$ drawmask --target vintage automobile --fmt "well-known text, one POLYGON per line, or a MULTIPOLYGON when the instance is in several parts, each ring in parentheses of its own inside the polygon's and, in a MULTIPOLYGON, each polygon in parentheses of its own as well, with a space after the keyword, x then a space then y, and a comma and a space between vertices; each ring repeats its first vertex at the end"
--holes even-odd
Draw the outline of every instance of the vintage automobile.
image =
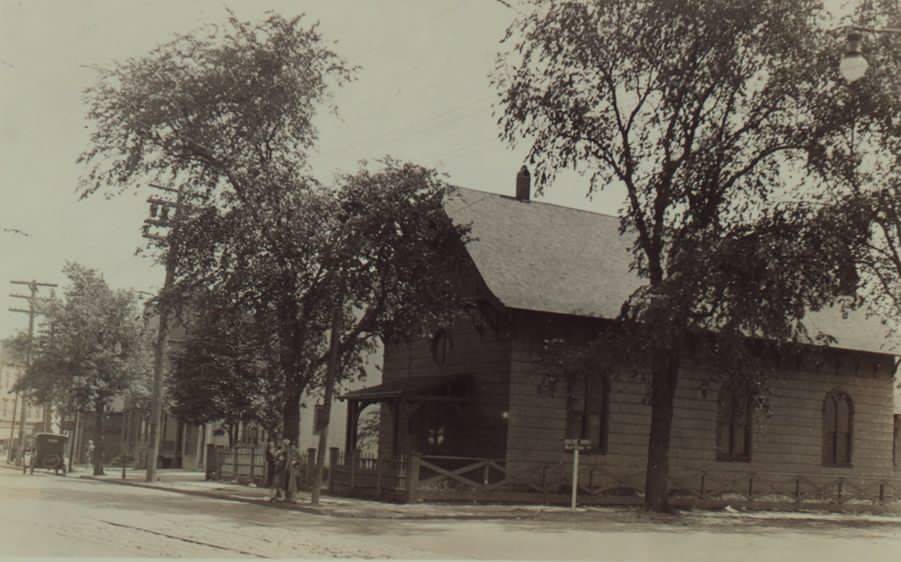
POLYGON ((33 440, 34 446, 31 455, 30 462, 27 467, 23 464, 23 473, 26 468, 33 474, 35 468, 53 470, 55 473, 65 475, 66 471, 64 452, 68 436, 49 433, 39 433, 34 436, 33 440))

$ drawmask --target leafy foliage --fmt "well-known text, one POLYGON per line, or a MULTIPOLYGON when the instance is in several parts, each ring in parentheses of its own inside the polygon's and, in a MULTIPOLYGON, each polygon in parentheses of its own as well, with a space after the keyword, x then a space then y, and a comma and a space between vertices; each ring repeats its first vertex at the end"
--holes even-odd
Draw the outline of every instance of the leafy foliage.
POLYGON ((95 414, 98 453, 95 457, 95 474, 102 474, 102 414, 115 396, 140 397, 147 390, 151 369, 150 353, 136 296, 132 291, 112 290, 97 271, 70 262, 63 270, 69 281, 64 298, 51 300, 41 308, 49 328, 48 335, 34 348, 31 365, 19 380, 15 388, 36 397, 40 401, 79 411, 92 410, 95 414))
MULTIPOLYGON (((80 407, 88 407, 100 402, 106 404, 114 397, 140 387, 140 383, 149 376, 148 349, 135 294, 130 291, 112 290, 96 271, 70 262, 63 271, 70 281, 63 298, 50 301, 43 310, 49 330, 47 336, 39 341, 34 350, 32 366, 20 380, 16 388, 33 394, 38 400, 64 402, 80 407)), ((15 347, 26 345, 27 336, 16 338, 15 347)))
POLYGON ((170 244, 157 247, 177 268, 174 290, 163 298, 178 305, 189 322, 190 343, 177 367, 173 390, 183 412, 199 406, 205 419, 213 415, 250 416, 252 410, 281 410, 281 425, 289 439, 296 439, 301 392, 322 382, 326 340, 333 309, 344 313, 340 346, 342 373, 351 377, 378 337, 403 337, 446 315, 456 302, 446 283, 435 274, 449 244, 458 243, 465 230, 450 224, 441 207, 448 188, 434 171, 385 158, 377 171, 364 170, 339 177, 335 189, 324 188, 306 173, 306 152, 317 140, 312 118, 320 104, 327 100, 330 86, 351 79, 354 70, 328 48, 315 27, 303 27, 301 18, 285 19, 275 14, 255 26, 231 18, 228 27, 176 38, 141 58, 126 61, 102 72, 97 86, 87 91, 90 107, 88 118, 96 124, 91 147, 80 158, 88 167, 81 190, 86 196, 108 185, 125 189, 149 180, 165 181, 184 190, 184 206, 168 223, 170 244))
POLYGON ((90 147, 78 159, 89 167, 81 185, 84 196, 110 186, 133 187, 152 178, 165 182, 190 184, 195 188, 215 188, 225 177, 237 191, 271 168, 293 172, 317 137, 312 121, 317 105, 327 99, 330 82, 342 83, 350 78, 352 70, 327 47, 316 26, 304 27, 301 16, 289 19, 273 14, 254 26, 231 16, 226 27, 210 26, 161 45, 144 57, 132 58, 101 70, 97 84, 85 92, 89 105, 88 119, 95 124, 90 147))
POLYGON ((533 10, 512 25, 507 36, 508 50, 499 56, 495 80, 500 96, 502 137, 513 144, 527 138, 539 190, 550 185, 559 170, 570 168, 589 175, 591 191, 617 185, 627 195, 621 214, 621 233, 633 238, 633 269, 647 282, 624 303, 620 321, 633 358, 645 358, 651 381, 652 424, 649 447, 647 504, 654 509, 665 509, 670 424, 681 355, 692 334, 715 332, 732 376, 755 376, 751 336, 785 342, 814 342, 818 335, 808 334, 802 321, 806 311, 836 304, 855 283, 854 263, 867 237, 867 222, 792 202, 826 183, 809 165, 820 152, 820 139, 839 132, 843 124, 823 119, 821 91, 839 88, 840 39, 819 28, 827 15, 817 0, 678 0, 597 0, 590 2, 534 3, 533 10))
MULTIPOLYGON (((883 318, 897 334, 901 324, 901 171, 901 51, 898 47, 897 34, 868 34, 864 47, 864 55, 869 63, 869 70, 863 78, 852 84, 843 84, 821 90, 819 97, 818 116, 824 122, 832 124, 831 134, 818 137, 817 150, 811 164, 829 186, 816 199, 818 204, 834 208, 836 212, 851 215, 863 214, 870 220, 870 236, 866 243, 866 251, 860 258, 861 292, 868 297, 869 309, 883 318)), ((901 13, 893 0, 880 0, 860 5, 854 17, 854 21, 872 27, 901 28, 901 13)))
POLYGON ((278 432, 281 420, 279 399, 283 396, 283 389, 278 387, 278 378, 268 376, 269 358, 277 354, 266 341, 258 341, 255 337, 254 325, 244 316, 210 303, 202 305, 204 313, 191 323, 191 332, 184 345, 174 356, 174 367, 169 383, 169 397, 173 404, 173 412, 183 421, 199 424, 222 420, 227 426, 236 426, 240 422, 254 422, 274 433, 278 432))

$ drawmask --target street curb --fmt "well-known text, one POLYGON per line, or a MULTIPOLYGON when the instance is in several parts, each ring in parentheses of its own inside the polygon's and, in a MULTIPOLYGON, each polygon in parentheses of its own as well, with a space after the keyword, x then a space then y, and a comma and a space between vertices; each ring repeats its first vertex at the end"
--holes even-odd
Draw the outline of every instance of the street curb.
POLYGON ((416 520, 521 520, 537 518, 541 514, 501 515, 481 515, 469 514, 447 515, 421 514, 383 514, 332 512, 325 509, 301 505, 272 502, 262 499, 252 499, 233 496, 225 496, 211 492, 168 488, 146 483, 99 478, 89 475, 81 475, 79 479, 155 490, 185 495, 243 503, 285 510, 298 511, 313 515, 329 517, 352 519, 416 520))

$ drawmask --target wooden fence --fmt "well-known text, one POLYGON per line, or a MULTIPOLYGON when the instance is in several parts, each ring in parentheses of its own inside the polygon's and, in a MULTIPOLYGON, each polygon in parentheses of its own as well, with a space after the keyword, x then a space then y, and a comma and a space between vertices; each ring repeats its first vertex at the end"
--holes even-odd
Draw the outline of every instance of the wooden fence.
POLYGON ((357 454, 342 455, 336 448, 330 451, 334 477, 329 482, 329 492, 335 494, 407 502, 427 500, 436 501, 464 501, 484 499, 503 488, 506 482, 506 473, 503 460, 471 457, 433 456, 414 455, 388 459, 381 457, 364 457, 357 454))
MULTIPOLYGON (((384 459, 342 455, 335 449, 330 452, 335 477, 330 480, 329 491, 334 494, 402 502, 431 501, 461 501, 569 504, 571 488, 571 468, 564 465, 546 465, 537 470, 535 479, 528 482, 516 482, 510 479, 503 460, 485 458, 413 455, 396 459, 384 459)), ((724 472, 712 466, 689 470, 673 470, 669 481, 671 504, 681 507, 721 507, 726 505, 789 509, 809 508, 835 510, 871 509, 901 501, 901 478, 858 478, 804 475, 785 473, 724 472)), ((582 505, 640 505, 644 498, 644 467, 631 470, 586 467, 580 474, 578 502, 582 505)))
MULTIPOLYGON (((727 505, 744 505, 762 509, 771 508, 800 508, 849 509, 886 505, 901 500, 901 478, 862 478, 824 475, 816 476, 791 473, 763 472, 726 472, 715 467, 701 467, 688 470, 673 469, 669 478, 669 492, 672 504, 676 506, 719 507, 727 505)), ((580 472, 579 503, 609 505, 642 504, 644 496, 644 469, 637 467, 632 471, 599 467, 587 467, 580 472)), ((571 490, 571 479, 565 467, 547 465, 539 471, 537 481, 529 484, 529 489, 551 503, 563 503, 571 490)))
MULTIPOLYGON (((208 455, 215 454, 216 458, 213 464, 216 468, 210 476, 213 479, 237 482, 245 484, 253 483, 258 486, 264 486, 267 480, 267 468, 264 446, 244 446, 240 445, 230 448, 211 449, 208 455)), ((300 468, 297 472, 297 483, 299 489, 308 489, 312 482, 312 473, 315 465, 316 449, 309 449, 304 453, 300 454, 300 468)))
MULTIPOLYGON (((329 452, 325 480, 330 494, 402 502, 432 501, 503 502, 551 504, 569 504, 571 488, 571 468, 564 463, 542 466, 534 472, 534 478, 527 482, 515 482, 509 477, 505 460, 471 457, 409 455, 396 458, 368 457, 356 453, 344 454, 333 447, 329 452)), ((785 473, 726 472, 713 466, 686 470, 672 470, 669 483, 671 503, 678 507, 752 506, 759 509, 776 508, 814 508, 834 510, 868 509, 901 501, 901 478, 864 478, 819 476, 785 473)), ((578 502, 582 505, 640 505, 644 497, 644 467, 636 467, 632 470, 601 467, 585 467, 580 473, 578 502)), ((229 449, 219 449, 217 479, 263 485, 267 479, 264 447, 239 446, 229 449)), ((316 450, 310 449, 301 456, 301 468, 297 474, 299 489, 310 489, 316 450)))

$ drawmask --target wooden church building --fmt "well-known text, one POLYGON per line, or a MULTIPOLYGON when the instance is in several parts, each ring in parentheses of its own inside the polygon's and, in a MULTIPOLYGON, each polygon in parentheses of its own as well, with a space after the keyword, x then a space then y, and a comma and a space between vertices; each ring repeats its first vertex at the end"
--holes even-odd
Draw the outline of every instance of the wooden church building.
MULTIPOLYGON (((528 178, 520 177, 513 197, 461 188, 446 206, 451 218, 472 228, 459 288, 475 303, 470 315, 420 341, 385 344, 382 384, 344 394, 348 404, 347 451, 354 451, 356 419, 366 407, 380 408, 379 462, 344 461, 353 468, 353 492, 375 487, 382 498, 394 487, 394 498, 549 499, 569 490, 573 456, 562 448, 566 438, 589 439, 592 447, 581 455, 580 484, 584 501, 611 502, 642 497, 650 420, 646 384, 632 375, 632 370, 586 373, 583 383, 548 389, 542 354, 545 340, 584 341, 600 324, 613 322, 626 298, 643 282, 630 270, 630 240, 619 234, 619 218, 531 200, 528 178)), ((828 310, 810 314, 805 321, 810 334, 822 332, 836 338, 830 347, 811 347, 801 360, 785 361, 769 381, 768 412, 752 408, 752 397, 704 383, 716 379, 716 366, 687 355, 683 360, 675 406, 670 454, 671 491, 694 500, 714 498, 732 501, 885 501, 901 494, 899 434, 892 391, 897 360, 885 337, 885 326, 860 314, 828 310)))

